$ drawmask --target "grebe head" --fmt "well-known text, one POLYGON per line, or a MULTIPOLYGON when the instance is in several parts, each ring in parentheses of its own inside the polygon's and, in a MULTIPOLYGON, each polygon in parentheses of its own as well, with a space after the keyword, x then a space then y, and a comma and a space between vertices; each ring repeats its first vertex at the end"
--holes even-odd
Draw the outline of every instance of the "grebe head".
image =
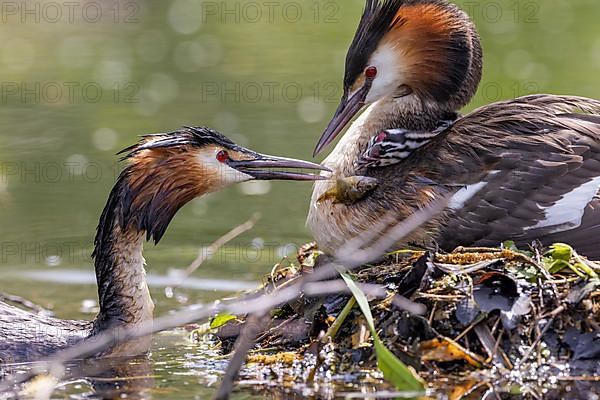
POLYGON ((291 180, 310 181, 324 179, 318 175, 296 171, 301 169, 316 170, 326 170, 328 169, 312 162, 261 154, 236 144, 220 133, 207 127, 188 127, 176 132, 146 135, 135 145, 123 150, 120 154, 126 153, 125 159, 147 176, 154 176, 158 173, 166 173, 172 175, 173 180, 185 179, 202 193, 215 192, 229 185, 256 179, 261 180, 291 180), (280 169, 292 169, 287 171, 280 169))
POLYGON ((430 109, 440 111, 456 111, 467 103, 474 94, 481 77, 482 65, 481 49, 478 35, 469 17, 460 9, 444 0, 368 0, 354 38, 347 53, 345 69, 344 90, 341 102, 334 116, 315 149, 315 155, 332 142, 354 116, 365 106, 378 101, 389 101, 396 109, 411 108, 415 102, 423 107, 423 113, 430 109))
MULTIPOLYGON (((195 198, 211 192, 215 192, 233 184, 253 180, 283 180, 310 181, 325 179, 317 174, 305 173, 300 170, 309 170, 318 171, 327 169, 317 164, 300 160, 264 155, 237 145, 220 133, 205 127, 187 127, 177 132, 146 135, 136 144, 122 151, 128 164, 127 168, 122 172, 109 200, 114 205, 106 207, 111 212, 119 212, 119 225, 123 228, 133 225, 138 231, 146 231, 148 239, 154 238, 155 243, 159 241, 176 212, 185 204, 195 198)), ((108 225, 106 231, 110 230, 108 225)))

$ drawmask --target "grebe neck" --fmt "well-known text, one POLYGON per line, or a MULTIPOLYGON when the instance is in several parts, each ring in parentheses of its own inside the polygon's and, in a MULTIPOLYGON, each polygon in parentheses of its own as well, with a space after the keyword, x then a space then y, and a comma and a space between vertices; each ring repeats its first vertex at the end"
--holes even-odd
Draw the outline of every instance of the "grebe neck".
POLYGON ((98 291, 100 311, 94 323, 94 330, 98 331, 119 325, 130 327, 152 320, 154 306, 146 283, 145 262, 142 254, 146 231, 138 228, 137 224, 129 217, 132 213, 131 193, 125 173, 120 176, 110 195, 100 219, 95 240, 95 249, 93 253, 98 291))

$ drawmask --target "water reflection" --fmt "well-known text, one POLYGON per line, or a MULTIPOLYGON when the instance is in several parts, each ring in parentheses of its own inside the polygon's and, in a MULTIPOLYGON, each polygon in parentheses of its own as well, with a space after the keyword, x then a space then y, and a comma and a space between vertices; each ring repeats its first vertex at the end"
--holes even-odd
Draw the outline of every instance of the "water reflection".
MULTIPOLYGON (((42 374, 31 378, 21 384, 18 389, 18 397, 41 399, 42 398, 51 398, 53 392, 67 394, 70 398, 91 399, 113 399, 117 398, 148 399, 152 397, 151 392, 155 385, 155 379, 152 360, 145 356, 136 357, 110 358, 99 360, 85 360, 68 362, 60 368, 54 369, 53 376, 42 374)), ((34 364, 23 364, 19 365, 5 365, 0 368, 0 375, 4 377, 14 376, 24 372, 34 364)))
MULTIPOLYGON (((233 292, 257 289, 259 282, 249 282, 237 281, 230 279, 205 279, 181 276, 181 274, 175 273, 171 275, 165 275, 147 274, 146 278, 147 282, 150 287, 162 287, 175 286, 186 289, 214 291, 233 292)), ((92 285, 96 283, 96 278, 94 273, 90 271, 70 270, 53 269, 48 271, 42 270, 7 273, 2 275, 9 277, 25 279, 32 281, 56 283, 75 285, 92 285)))
POLYGON ((84 394, 83 398, 95 398, 114 399, 118 398, 141 399, 148 399, 152 398, 152 390, 155 385, 155 378, 152 361, 147 357, 137 357, 133 358, 115 358, 103 360, 90 360, 82 362, 69 364, 66 371, 71 375, 70 378, 76 380, 84 379, 90 386, 91 390, 88 394, 84 394))

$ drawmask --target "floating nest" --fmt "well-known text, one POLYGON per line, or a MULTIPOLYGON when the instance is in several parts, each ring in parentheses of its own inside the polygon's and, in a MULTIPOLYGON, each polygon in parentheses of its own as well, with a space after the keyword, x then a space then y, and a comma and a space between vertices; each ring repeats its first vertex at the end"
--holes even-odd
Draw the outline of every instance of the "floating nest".
MULTIPOLYGON (((391 253, 376 265, 369 265, 350 273, 356 282, 382 287, 384 295, 369 300, 378 335, 388 349, 406 364, 412 367, 425 382, 431 398, 459 399, 489 398, 587 398, 600 390, 600 266, 580 256, 570 246, 558 244, 548 250, 535 245, 530 251, 520 251, 507 242, 503 248, 460 248, 449 254, 438 254, 408 250, 391 253)), ((348 293, 344 292, 316 298, 301 297, 272 311, 268 324, 247 360, 250 364, 241 377, 255 381, 260 375, 287 399, 292 393, 311 394, 317 398, 335 398, 340 392, 373 390, 382 391, 394 389, 382 383, 370 334, 363 314, 348 293), (318 387, 330 387, 324 394, 318 387)), ((296 260, 287 260, 275 266, 260 292, 274 293, 327 262, 313 243, 301 248, 296 260)), ((244 316, 238 316, 212 331, 225 353, 231 352, 246 322, 244 316)))

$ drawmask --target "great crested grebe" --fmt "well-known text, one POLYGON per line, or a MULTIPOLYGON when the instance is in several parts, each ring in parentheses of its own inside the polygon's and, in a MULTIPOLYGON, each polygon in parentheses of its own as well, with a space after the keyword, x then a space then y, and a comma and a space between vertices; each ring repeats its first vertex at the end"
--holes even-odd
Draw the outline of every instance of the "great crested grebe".
MULTIPOLYGON (((320 166, 313 163, 292 159, 263 155, 237 145, 219 133, 208 128, 190 128, 178 131, 144 136, 137 144, 124 150, 128 165, 121 173, 109 196, 98 225, 93 255, 97 281, 100 311, 94 321, 74 321, 38 316, 0 302, 0 361, 5 363, 27 361, 46 355, 86 338, 93 340, 93 334, 108 328, 126 327, 130 329, 152 320, 154 307, 146 283, 142 251, 144 239, 159 242, 173 217, 182 206, 194 198, 222 189, 231 184, 253 180, 287 180, 310 181, 323 178, 299 170, 325 170, 320 166)), ((132 355, 148 351, 147 340, 140 340, 133 344, 129 344, 117 355, 132 355)))
POLYGON ((565 240, 590 257, 600 257, 600 102, 588 98, 547 95, 534 95, 487 105, 464 116, 457 113, 475 94, 482 72, 482 53, 479 37, 470 18, 456 6, 444 0, 368 0, 346 59, 343 98, 333 118, 317 144, 315 155, 331 142, 364 107, 369 107, 351 126, 322 165, 333 170, 332 181, 316 181, 307 223, 322 250, 334 254, 344 242, 374 228, 383 215, 403 219, 435 198, 451 196, 447 209, 398 245, 412 244, 427 245, 434 241, 444 250, 451 250, 458 245, 495 246, 508 239, 523 246, 538 238, 546 244, 565 240), (335 201, 335 183, 357 177, 369 179, 368 191, 350 201, 335 201))

